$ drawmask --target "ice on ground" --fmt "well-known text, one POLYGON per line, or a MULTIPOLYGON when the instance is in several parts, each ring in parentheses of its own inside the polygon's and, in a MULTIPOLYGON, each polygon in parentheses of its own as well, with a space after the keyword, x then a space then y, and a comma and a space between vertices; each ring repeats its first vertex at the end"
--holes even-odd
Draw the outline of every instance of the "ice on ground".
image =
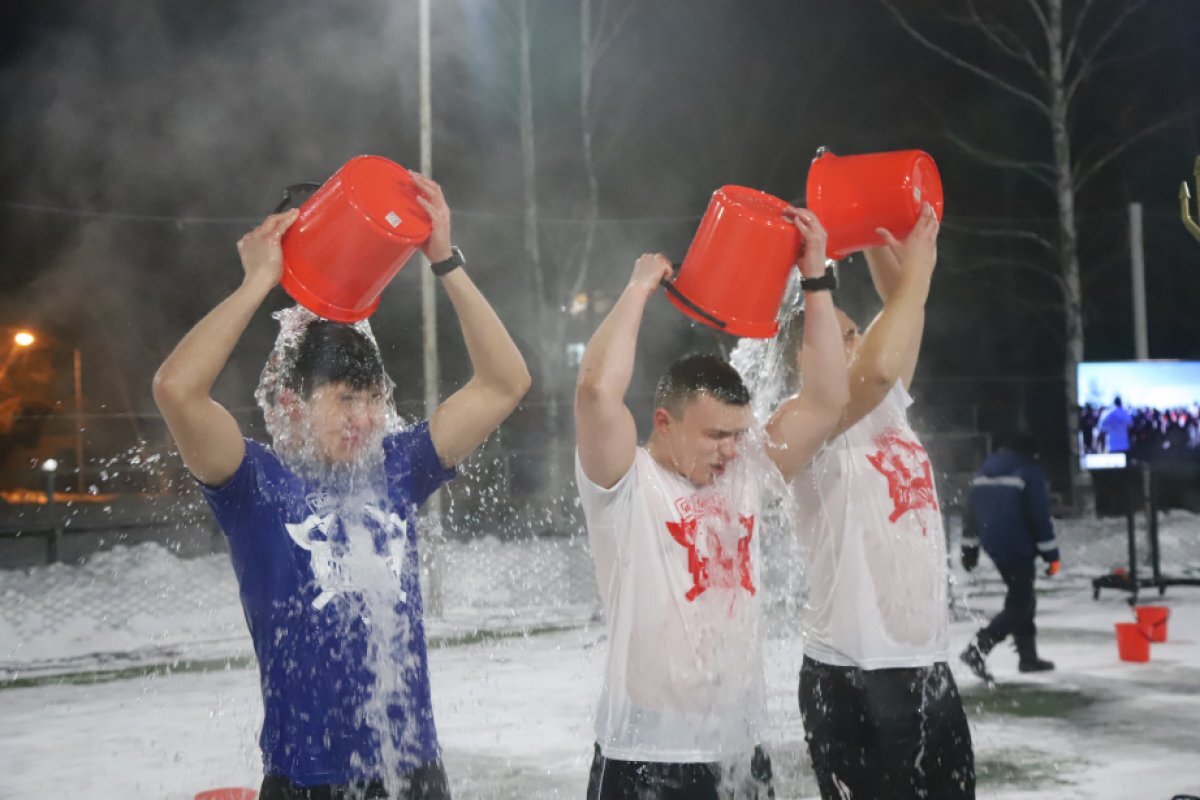
MULTIPOLYGON (((0 752, 7 754, 0 775, 0 797, 15 800, 57 797, 102 800, 137 797, 185 800, 203 789, 232 785, 256 786, 261 779, 256 740, 261 717, 259 690, 231 569, 225 556, 183 560, 152 544, 98 554, 86 563, 0 573, 0 686, 0 752)), ((1154 645, 1147 665, 1118 661, 1112 623, 1132 618, 1124 593, 1108 590, 1093 602, 1090 579, 1125 561, 1123 520, 1072 522, 1059 527, 1066 571, 1056 579, 1039 581, 1039 644, 1043 655, 1058 662, 1056 673, 1020 676, 1011 647, 999 646, 988 660, 1001 685, 989 691, 955 663, 975 742, 980 797, 1031 800, 1163 799, 1200 789, 1200 587, 1172 587, 1164 598, 1146 592, 1143 602, 1170 606, 1169 642, 1154 645)), ((457 798, 577 798, 583 795, 592 746, 591 717, 602 676, 605 629, 598 620, 586 549, 580 540, 532 540, 514 544, 487 538, 474 544, 443 544, 445 618, 430 621, 434 709, 453 790, 457 798)), ((795 690, 802 649, 794 618, 796 604, 776 597, 766 650, 771 752, 780 799, 818 796, 806 758, 795 690)), ((1004 586, 987 563, 970 576, 957 573, 954 647, 964 646, 982 619, 1000 608, 1004 586)), ((1173 552, 1163 567, 1172 574, 1200 575, 1200 518, 1172 513, 1162 526, 1173 552)))

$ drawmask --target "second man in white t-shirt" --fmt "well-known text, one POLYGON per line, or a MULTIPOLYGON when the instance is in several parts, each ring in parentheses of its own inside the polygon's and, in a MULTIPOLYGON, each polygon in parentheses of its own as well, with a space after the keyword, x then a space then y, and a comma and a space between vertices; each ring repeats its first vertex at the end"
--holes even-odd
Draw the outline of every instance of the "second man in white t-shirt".
MULTIPOLYGON (((759 583, 759 489, 779 474, 788 481, 804 468, 839 422, 849 398, 841 338, 829 292, 816 288, 806 292, 806 327, 802 358, 807 378, 803 392, 783 402, 762 433, 753 429, 749 393, 736 370, 717 356, 692 355, 675 362, 657 384, 651 437, 639 448, 636 424, 624 398, 632 377, 639 328, 646 302, 672 270, 662 255, 642 255, 628 285, 586 347, 576 392, 577 479, 610 637, 605 680, 596 715, 596 746, 587 795, 590 800, 665 798, 772 798, 770 762, 761 746, 765 725, 759 583)), ((808 245, 799 265, 804 279, 812 282, 824 274, 825 233, 814 213, 790 208, 789 215, 808 245)))

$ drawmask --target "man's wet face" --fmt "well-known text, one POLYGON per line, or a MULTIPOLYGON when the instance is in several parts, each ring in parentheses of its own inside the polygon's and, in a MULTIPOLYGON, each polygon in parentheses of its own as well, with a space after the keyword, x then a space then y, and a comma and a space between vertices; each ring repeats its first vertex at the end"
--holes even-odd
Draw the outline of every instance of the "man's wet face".
POLYGON ((382 388, 357 389, 345 383, 327 383, 313 390, 307 404, 310 430, 316 452, 328 464, 348 465, 365 461, 365 457, 379 446, 385 426, 387 399, 382 388))
POLYGON ((697 485, 709 484, 725 471, 728 466, 738 455, 739 445, 751 424, 751 406, 727 404, 703 392, 683 406, 679 418, 672 415, 667 437, 670 454, 676 470, 697 485))

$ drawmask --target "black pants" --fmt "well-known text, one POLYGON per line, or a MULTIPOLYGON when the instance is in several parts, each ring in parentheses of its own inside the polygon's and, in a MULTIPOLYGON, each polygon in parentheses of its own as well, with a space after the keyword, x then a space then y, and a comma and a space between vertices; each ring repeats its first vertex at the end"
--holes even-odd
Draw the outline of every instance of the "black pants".
POLYGON ((1035 577, 1035 562, 1030 561, 996 566, 1007 588, 1003 610, 992 619, 980 636, 980 645, 986 651, 1010 635, 1017 639, 1033 639, 1036 633, 1035 621, 1036 599, 1034 591, 1035 577))
POLYGON ((769 757, 761 747, 756 747, 748 770, 735 767, 724 772, 720 764, 639 762, 610 759, 604 756, 596 744, 587 792, 587 800, 773 800, 772 773, 769 757))
POLYGON ((438 761, 418 768, 401 779, 398 793, 392 797, 388 795, 381 781, 345 785, 309 787, 299 787, 282 775, 265 775, 260 791, 258 800, 449 800, 451 796, 447 779, 442 764, 438 761))
POLYGON ((969 800, 975 797, 975 776, 972 741, 961 700, 948 666, 943 662, 927 668, 866 670, 828 665, 805 657, 800 675, 799 703, 813 765, 823 800, 912 800, 917 797, 932 800, 969 800))

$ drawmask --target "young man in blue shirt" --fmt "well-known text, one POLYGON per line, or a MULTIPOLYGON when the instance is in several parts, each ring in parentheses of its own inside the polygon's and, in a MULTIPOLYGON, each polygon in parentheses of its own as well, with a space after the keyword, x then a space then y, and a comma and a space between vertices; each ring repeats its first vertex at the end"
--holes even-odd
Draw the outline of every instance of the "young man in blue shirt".
POLYGON ((245 275, 241 286, 195 325, 156 372, 153 392, 188 469, 197 478, 226 536, 258 662, 265 714, 260 742, 265 766, 260 800, 339 800, 352 797, 449 798, 432 713, 415 537, 416 509, 513 410, 531 383, 524 360, 496 314, 463 269, 461 255, 451 246, 449 209, 437 183, 415 174, 421 203, 432 218, 432 234, 423 247, 457 314, 474 374, 464 386, 440 404, 430 419, 401 429, 391 424, 390 386, 377 348, 365 328, 320 320, 309 322, 289 349, 289 365, 267 365, 281 370, 269 419, 287 431, 273 449, 243 437, 232 414, 211 398, 211 389, 252 317, 282 276, 281 236, 298 216, 295 210, 271 216, 237 243, 245 275))

